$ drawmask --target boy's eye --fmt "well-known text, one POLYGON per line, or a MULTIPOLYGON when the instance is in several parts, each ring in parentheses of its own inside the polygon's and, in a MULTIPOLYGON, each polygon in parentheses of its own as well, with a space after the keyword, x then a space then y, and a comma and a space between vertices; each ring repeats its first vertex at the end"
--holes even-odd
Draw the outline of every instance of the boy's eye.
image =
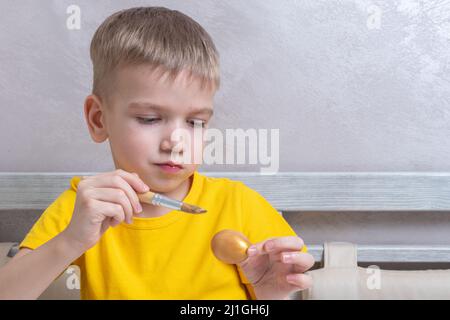
POLYGON ((193 127, 200 127, 204 128, 206 125, 206 121, 202 120, 195 119, 193 120, 189 120, 188 123, 193 127))
POLYGON ((138 121, 145 124, 152 124, 160 120, 159 118, 149 118, 137 117, 138 121))

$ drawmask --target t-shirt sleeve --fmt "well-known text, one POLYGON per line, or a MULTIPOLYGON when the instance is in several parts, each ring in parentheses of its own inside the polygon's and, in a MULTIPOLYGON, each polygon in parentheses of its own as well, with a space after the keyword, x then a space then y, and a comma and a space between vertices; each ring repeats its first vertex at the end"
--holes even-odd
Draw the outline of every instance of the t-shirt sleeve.
MULTIPOLYGON (((259 193, 242 183, 242 199, 242 216, 243 232, 253 244, 260 242, 273 237, 298 236, 294 230, 278 211, 259 193)), ((237 267, 242 283, 247 284, 251 283, 246 278, 241 269, 237 267)), ((301 250, 301 252, 307 252, 306 244, 301 250)))
POLYGON ((19 245, 20 248, 24 248, 35 249, 47 242, 64 230, 70 222, 75 203, 76 193, 73 189, 69 189, 61 193, 56 200, 47 207, 40 217, 32 227, 19 245))
MULTIPOLYGON (((298 236, 294 230, 279 212, 260 194, 256 191, 243 184, 242 193, 243 230, 250 242, 255 243, 260 242, 272 237, 298 236)), ((306 252, 308 248, 304 247, 302 251, 306 252)))

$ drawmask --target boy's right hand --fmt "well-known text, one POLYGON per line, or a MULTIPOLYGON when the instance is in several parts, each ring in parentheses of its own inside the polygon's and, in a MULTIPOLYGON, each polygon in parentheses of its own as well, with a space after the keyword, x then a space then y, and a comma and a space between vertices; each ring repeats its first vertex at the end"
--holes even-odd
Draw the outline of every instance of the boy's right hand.
POLYGON ((70 223, 63 232, 64 235, 68 241, 79 248, 83 253, 97 243, 105 231, 110 227, 114 227, 124 221, 128 223, 132 223, 132 217, 133 213, 140 213, 142 210, 137 194, 149 191, 149 187, 135 174, 119 169, 112 172, 103 173, 95 176, 83 177, 78 186, 74 210, 70 223))

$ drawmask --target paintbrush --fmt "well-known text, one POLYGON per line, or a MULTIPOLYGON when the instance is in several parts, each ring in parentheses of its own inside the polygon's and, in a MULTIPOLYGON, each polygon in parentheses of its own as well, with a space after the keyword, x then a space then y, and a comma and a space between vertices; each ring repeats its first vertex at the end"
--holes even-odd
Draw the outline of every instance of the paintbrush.
MULTIPOLYGON (((149 191, 144 193, 137 193, 140 202, 154 205, 166 207, 172 209, 179 210, 187 213, 196 214, 202 214, 208 211, 197 206, 182 202, 165 196, 154 192, 149 191)), ((81 177, 81 181, 85 179, 85 177, 81 177)))
POLYGON ((161 206, 193 214, 200 214, 208 211, 195 205, 188 204, 159 194, 150 191, 142 194, 137 194, 140 201, 141 202, 159 206, 161 206))

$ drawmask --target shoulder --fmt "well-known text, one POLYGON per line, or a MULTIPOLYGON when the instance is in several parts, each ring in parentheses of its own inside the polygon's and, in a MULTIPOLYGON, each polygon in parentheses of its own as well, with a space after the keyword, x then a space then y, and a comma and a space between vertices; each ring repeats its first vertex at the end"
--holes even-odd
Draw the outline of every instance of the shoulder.
POLYGON ((43 215, 45 214, 51 216, 56 215, 64 220, 70 219, 71 214, 75 205, 76 195, 77 186, 82 177, 75 176, 71 178, 71 179, 68 185, 67 189, 63 190, 61 194, 48 206, 43 215))
POLYGON ((236 180, 225 177, 215 177, 209 176, 204 173, 196 173, 202 181, 202 189, 206 191, 215 191, 227 194, 241 195, 247 191, 251 190, 246 184, 241 181, 236 180))
POLYGON ((71 178, 70 183, 70 188, 67 190, 75 192, 76 193, 78 186, 79 182, 81 181, 81 177, 79 176, 75 176, 71 178))
POLYGON ((29 231, 23 241, 21 242, 20 247, 26 247, 31 249, 35 249, 55 236, 66 228, 70 221, 75 204, 76 194, 76 186, 81 177, 73 177, 68 185, 68 188, 63 191, 45 210, 29 231))
POLYGON ((77 191, 78 187, 78 183, 82 180, 80 176, 75 176, 71 178, 69 185, 69 187, 61 193, 57 200, 61 201, 62 202, 73 204, 75 201, 77 191))
POLYGON ((264 197, 260 193, 249 186, 245 183, 241 181, 232 179, 225 177, 217 177, 207 176, 206 174, 196 173, 201 177, 203 189, 206 192, 219 192, 223 196, 232 197, 241 200, 245 202, 248 201, 252 202, 253 201, 266 201, 264 197))

